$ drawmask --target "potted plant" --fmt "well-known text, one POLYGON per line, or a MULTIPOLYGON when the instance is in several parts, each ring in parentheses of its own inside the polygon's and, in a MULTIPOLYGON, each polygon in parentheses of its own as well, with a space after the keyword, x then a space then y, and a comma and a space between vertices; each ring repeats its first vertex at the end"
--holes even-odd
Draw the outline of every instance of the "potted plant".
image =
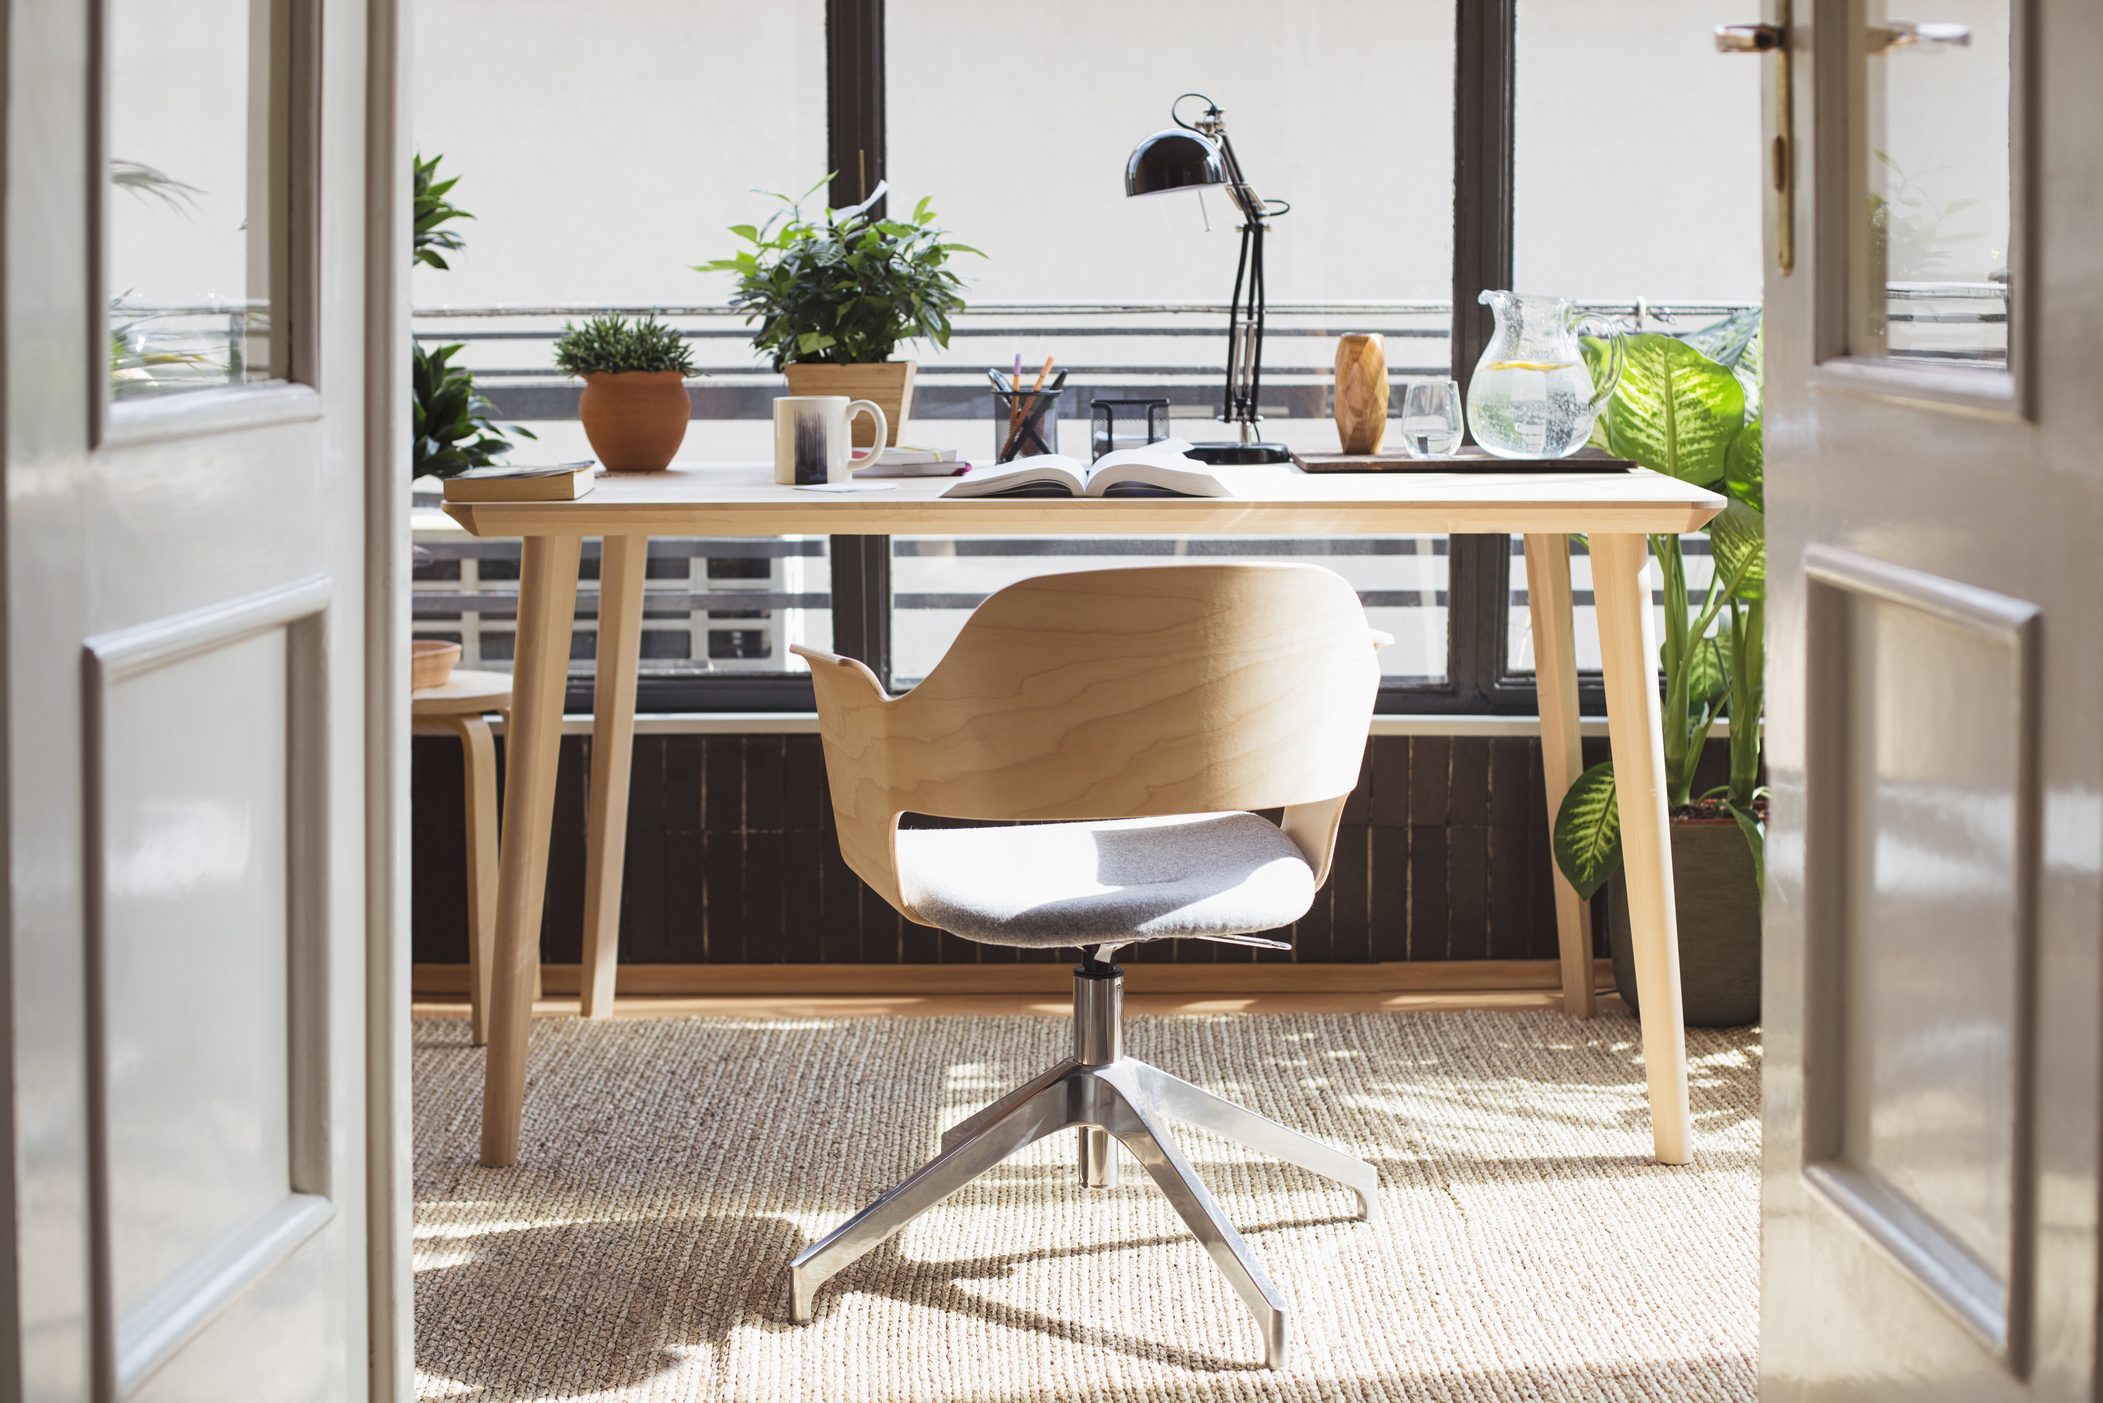
MULTIPOLYGON (((1706 528, 1714 572, 1697 605, 1690 595, 1680 536, 1653 536, 1650 543, 1663 572, 1663 739, 1685 1015, 1688 1025, 1732 1025, 1758 1021, 1766 791, 1759 776, 1764 669, 1764 515, 1759 313, 1742 313, 1685 339, 1646 334, 1629 337, 1622 379, 1595 428, 1594 440, 1619 457, 1727 495, 1727 506, 1706 528), (1723 714, 1730 718, 1728 782, 1696 795, 1695 772, 1712 725, 1723 714)), ((1621 871, 1621 848, 1613 769, 1609 761, 1589 768, 1570 789, 1555 822, 1552 848, 1563 875, 1588 899, 1621 871)), ((1609 922, 1618 990, 1633 1009, 1636 1001, 1624 898, 1614 900, 1609 922)))
MULTIPOLYGON (((953 317, 965 307, 961 282, 947 264, 953 255, 980 251, 949 240, 937 227, 929 199, 922 199, 908 219, 873 218, 868 211, 886 194, 882 182, 864 203, 846 210, 825 209, 822 219, 806 219, 799 200, 776 194, 781 206, 763 225, 733 225, 730 231, 751 246, 729 258, 698 265, 696 271, 732 272, 738 285, 730 303, 759 325, 752 342, 786 378, 792 395, 836 395, 874 400, 884 411, 894 446, 909 416, 916 363, 892 358, 900 342, 923 337, 947 347, 953 317)), ((875 429, 865 420, 856 421, 854 445, 871 447, 875 429)), ((831 180, 829 176, 804 194, 804 200, 831 180)))
POLYGON ((617 315, 601 315, 575 327, 567 322, 553 349, 559 370, 585 380, 579 415, 595 453, 609 471, 655 471, 669 465, 683 441, 692 407, 684 381, 694 375, 690 346, 682 334, 651 316, 633 320, 617 315))

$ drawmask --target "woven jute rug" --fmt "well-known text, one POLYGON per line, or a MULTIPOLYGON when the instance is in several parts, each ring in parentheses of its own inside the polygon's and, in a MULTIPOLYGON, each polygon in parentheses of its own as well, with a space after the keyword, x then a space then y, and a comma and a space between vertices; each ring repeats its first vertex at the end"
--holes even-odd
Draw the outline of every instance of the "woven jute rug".
POLYGON ((521 1165, 502 1171, 476 1167, 482 1058, 456 1020, 415 1026, 416 1362, 424 1399, 851 1400, 1753 1400, 1756 1393, 1759 1043, 1756 1032, 1689 1033, 1697 1162, 1677 1170, 1652 1164, 1636 1027, 1629 1018, 1489 1012, 1133 1017, 1131 1052, 1358 1154, 1381 1170, 1385 1219, 1375 1228, 1355 1220, 1349 1192, 1190 1131, 1184 1147, 1293 1310, 1293 1361, 1282 1373, 1263 1369, 1257 1327, 1133 1160, 1116 1190, 1082 1190, 1068 1133, 1020 1154, 828 1284, 809 1327, 787 1322, 785 1271, 792 1254, 931 1156, 940 1131, 1065 1053, 1066 1021, 1038 1016, 909 1019, 544 1021, 534 1025, 521 1165))

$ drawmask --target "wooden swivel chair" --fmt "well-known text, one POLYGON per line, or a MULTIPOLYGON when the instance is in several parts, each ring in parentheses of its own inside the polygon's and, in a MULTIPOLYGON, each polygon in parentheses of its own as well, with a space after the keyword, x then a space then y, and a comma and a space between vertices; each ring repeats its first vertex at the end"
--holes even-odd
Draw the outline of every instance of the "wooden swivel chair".
POLYGON ((1357 596, 1341 577, 1312 565, 1226 564, 1106 570, 1036 577, 989 597, 924 683, 892 699, 862 663, 799 647, 812 669, 839 840, 849 866, 908 918, 984 943, 1083 950, 1074 978, 1074 1054, 947 1132, 937 1157, 795 1258, 790 1273, 792 1318, 807 1323, 820 1285, 937 1203, 1023 1147, 1060 1129, 1079 1128, 1079 1178, 1090 1187, 1115 1183, 1114 1136, 1136 1157, 1241 1295, 1263 1330, 1267 1364, 1283 1367, 1288 1321, 1281 1297, 1170 1135, 1166 1120, 1186 1120, 1352 1188, 1368 1221, 1377 1213, 1373 1167, 1124 1053, 1119 947, 1154 938, 1194 938, 1285 948, 1257 934, 1298 920, 1327 876, 1343 803, 1357 782, 1378 680, 1375 651, 1392 640, 1369 629, 1357 596), (902 814, 985 821, 1003 826, 900 828, 902 814), (1249 811, 1282 809, 1282 826, 1249 811))

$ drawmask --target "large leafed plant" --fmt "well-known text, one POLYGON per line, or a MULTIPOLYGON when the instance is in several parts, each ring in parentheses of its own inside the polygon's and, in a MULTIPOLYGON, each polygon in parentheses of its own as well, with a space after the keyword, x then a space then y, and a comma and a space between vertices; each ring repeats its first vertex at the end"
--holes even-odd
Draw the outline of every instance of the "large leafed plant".
MULTIPOLYGON (((1593 443, 1645 467, 1725 494, 1728 505, 1705 529, 1709 547, 1713 571, 1705 588, 1690 591, 1682 536, 1653 535, 1650 544, 1663 572, 1663 737, 1668 803, 1675 812, 1729 814, 1745 833, 1764 887, 1764 788, 1758 784, 1764 685, 1764 515, 1760 316, 1755 309, 1683 338, 1652 334, 1631 336, 1621 379, 1595 426, 1593 443), (1692 793, 1696 767, 1715 721, 1731 718, 1728 783, 1699 795, 1692 793)), ((1579 893, 1589 899, 1620 867, 1621 837, 1612 763, 1590 767, 1571 788, 1556 819, 1552 843, 1558 865, 1579 893)))
MULTIPOLYGON (((873 218, 869 211, 887 192, 883 183, 862 204, 843 210, 825 209, 822 218, 806 218, 799 199, 774 194, 781 206, 762 225, 733 225, 730 231, 750 246, 729 257, 696 266, 696 271, 733 273, 737 286, 729 302, 759 326, 752 342, 777 372, 790 363, 864 364, 890 360, 900 342, 924 337, 946 348, 953 317, 964 309, 963 284, 948 263, 955 254, 983 255, 975 248, 949 240, 939 228, 929 199, 923 198, 908 219, 873 218)), ((806 200, 830 180, 830 175, 800 198, 806 200)))

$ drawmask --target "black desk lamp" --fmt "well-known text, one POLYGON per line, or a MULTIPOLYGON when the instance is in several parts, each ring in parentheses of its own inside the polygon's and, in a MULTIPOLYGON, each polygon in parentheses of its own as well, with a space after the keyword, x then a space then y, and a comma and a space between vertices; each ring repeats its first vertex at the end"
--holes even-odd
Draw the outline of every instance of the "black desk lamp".
POLYGON ((1220 421, 1240 425, 1239 442, 1194 444, 1192 457, 1213 464, 1281 463, 1290 461, 1290 452, 1280 444, 1258 441, 1261 352, 1265 305, 1263 247, 1268 218, 1288 212, 1289 202, 1260 198, 1244 178, 1225 128, 1222 110, 1202 93, 1184 93, 1171 104, 1173 127, 1153 133, 1135 147, 1128 160, 1125 182, 1128 197, 1224 186, 1242 215, 1240 252, 1231 312, 1226 378, 1220 421), (1206 110, 1192 122, 1186 122, 1175 109, 1192 97, 1206 102, 1206 110))

